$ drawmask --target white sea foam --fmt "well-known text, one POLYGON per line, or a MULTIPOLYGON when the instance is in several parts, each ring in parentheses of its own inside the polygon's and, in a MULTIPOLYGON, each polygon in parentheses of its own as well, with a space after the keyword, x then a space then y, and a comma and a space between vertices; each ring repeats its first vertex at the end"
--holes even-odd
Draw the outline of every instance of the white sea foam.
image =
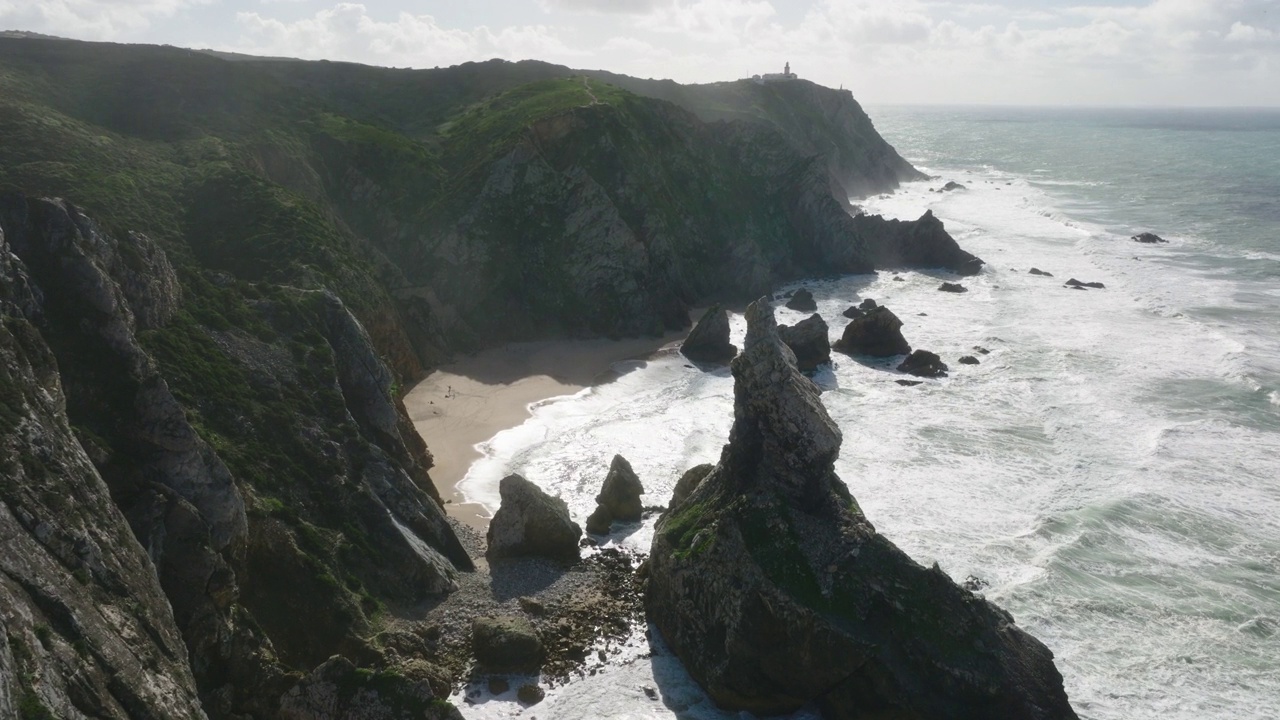
MULTIPOLYGON (((932 209, 966 248, 989 263, 982 275, 960 279, 970 292, 958 295, 936 291, 946 273, 904 272, 806 282, 838 338, 845 307, 869 296, 898 313, 911 344, 938 352, 952 368, 952 376, 909 389, 895 385, 890 363, 862 363, 840 355, 822 376, 823 401, 845 434, 837 470, 877 528, 923 564, 937 561, 955 579, 972 574, 991 582, 987 593, 1054 650, 1074 704, 1085 719, 1280 717, 1280 634, 1274 630, 1280 602, 1280 392, 1273 382, 1280 352, 1274 326, 1239 315, 1237 281, 1203 271, 1181 244, 1152 249, 1129 242, 1126 235, 1072 216, 1043 185, 989 169, 945 173, 969 189, 933 194, 937 181, 916 183, 863 203, 869 212, 910 219, 932 209), (1061 284, 1070 277, 1106 283, 1106 290, 1072 291, 1061 284), (991 350, 976 367, 956 363, 976 345, 991 350), (1054 273, 1052 278, 1027 274, 1032 266, 1054 273)), ((606 385, 537 406, 528 422, 491 438, 463 486, 469 497, 496 508, 496 479, 515 470, 565 499, 579 522, 588 514, 613 453, 627 456, 646 485, 646 504, 664 504, 683 469, 717 459, 732 421, 732 380, 727 370, 703 373, 668 353, 606 385)), ((669 656, 642 657, 647 645, 637 636, 638 654, 624 665, 551 691, 546 702, 528 713, 557 718, 734 718, 713 708, 669 656), (663 701, 650 701, 639 688, 656 687, 663 701)), ((616 533, 611 542, 648 550, 652 521, 616 533)), ((499 700, 463 708, 470 718, 506 717, 518 706, 499 700)), ((792 323, 806 315, 779 307, 778 322, 792 323)), ((741 345, 742 320, 730 318, 735 341, 741 345)))

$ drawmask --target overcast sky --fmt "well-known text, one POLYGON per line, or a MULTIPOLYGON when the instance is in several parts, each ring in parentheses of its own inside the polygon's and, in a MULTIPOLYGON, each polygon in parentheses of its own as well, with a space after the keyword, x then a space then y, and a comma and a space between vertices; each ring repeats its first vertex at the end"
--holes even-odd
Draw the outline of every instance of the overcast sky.
POLYGON ((371 0, 338 4, 332 0, 0 0, 0 28, 28 30, 81 39, 158 43, 317 59, 324 58, 393 66, 432 67, 491 58, 535 58, 581 68, 600 68, 643 77, 671 78, 681 82, 709 82, 779 71, 787 60, 800 76, 834 87, 844 85, 865 103, 944 103, 1089 105, 1280 106, 1280 0, 1103 0, 1093 5, 1077 0, 992 0, 985 2, 894 0, 371 0))

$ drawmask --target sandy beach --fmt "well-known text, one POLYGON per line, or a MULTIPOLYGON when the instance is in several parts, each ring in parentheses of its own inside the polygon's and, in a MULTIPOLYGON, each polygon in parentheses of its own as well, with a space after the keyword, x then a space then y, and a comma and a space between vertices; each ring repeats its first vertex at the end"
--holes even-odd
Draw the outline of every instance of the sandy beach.
POLYGON ((478 353, 436 370, 412 388, 403 400, 417 431, 424 438, 435 460, 430 473, 444 501, 449 514, 484 533, 490 516, 481 505, 467 502, 456 487, 474 461, 481 457, 474 445, 489 439, 502 430, 520 425, 529 415, 529 404, 575 392, 613 379, 613 364, 624 360, 645 358, 683 338, 683 331, 657 338, 555 341, 512 344, 478 353))

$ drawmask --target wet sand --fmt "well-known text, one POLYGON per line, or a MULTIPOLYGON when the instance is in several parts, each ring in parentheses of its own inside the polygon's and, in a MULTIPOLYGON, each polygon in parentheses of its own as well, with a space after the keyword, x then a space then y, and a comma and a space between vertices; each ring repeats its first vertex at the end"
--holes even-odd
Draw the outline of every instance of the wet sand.
POLYGON ((572 393, 613 380, 613 364, 624 360, 645 358, 683 338, 683 331, 661 337, 621 340, 582 340, 517 343, 485 351, 436 370, 411 389, 403 400, 412 420, 434 456, 434 466, 429 470, 450 515, 484 533, 490 516, 480 504, 467 502, 457 487, 473 462, 481 457, 475 445, 489 439, 502 430, 520 425, 530 416, 529 404, 572 393))

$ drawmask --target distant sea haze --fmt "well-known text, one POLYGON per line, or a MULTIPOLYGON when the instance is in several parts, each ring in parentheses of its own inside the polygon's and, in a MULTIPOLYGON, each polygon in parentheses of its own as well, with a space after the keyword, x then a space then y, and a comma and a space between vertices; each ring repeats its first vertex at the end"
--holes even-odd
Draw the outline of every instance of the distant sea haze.
MULTIPOLYGON (((936 291, 948 273, 892 272, 805 283, 837 337, 848 305, 869 296, 896 312, 912 345, 937 352, 951 367, 950 378, 902 388, 892 365, 840 356, 815 377, 845 439, 837 470, 877 528, 924 565, 936 561, 957 581, 972 575, 989 584, 984 591, 1052 649, 1079 716, 1097 720, 1236 720, 1280 717, 1280 133, 1280 110, 1079 110, 885 107, 870 112, 878 130, 916 166, 937 177, 861 203, 870 212, 911 219, 931 209, 963 246, 989 263, 961 295, 936 291), (1153 231, 1170 242, 1148 245, 1129 240, 1140 231, 1153 231), (976 367, 957 363, 977 346, 990 350, 976 367), (1067 279, 1104 283, 1106 289, 1072 290, 1062 285, 1067 279), (966 189, 934 193, 951 179, 966 189)), ((609 460, 618 452, 629 459, 647 488, 646 504, 664 504, 683 469, 717 459, 732 420, 733 383, 728 371, 701 372, 673 354, 626 366, 619 381, 538 405, 528 421, 489 440, 461 487, 470 498, 496 508, 498 478, 515 471, 566 499, 579 522, 590 512, 609 460)), ((737 718, 714 708, 667 654, 649 655, 639 635, 625 665, 550 691, 537 714, 560 718, 737 718), (663 702, 650 701, 638 688, 659 685, 663 702)), ((499 717, 513 708, 492 702, 460 707, 468 718, 499 717)), ((652 520, 615 542, 647 551, 652 535, 652 520)), ((778 322, 793 323, 805 315, 780 307, 778 322)), ((744 325, 733 315, 734 342, 741 346, 744 325)))

